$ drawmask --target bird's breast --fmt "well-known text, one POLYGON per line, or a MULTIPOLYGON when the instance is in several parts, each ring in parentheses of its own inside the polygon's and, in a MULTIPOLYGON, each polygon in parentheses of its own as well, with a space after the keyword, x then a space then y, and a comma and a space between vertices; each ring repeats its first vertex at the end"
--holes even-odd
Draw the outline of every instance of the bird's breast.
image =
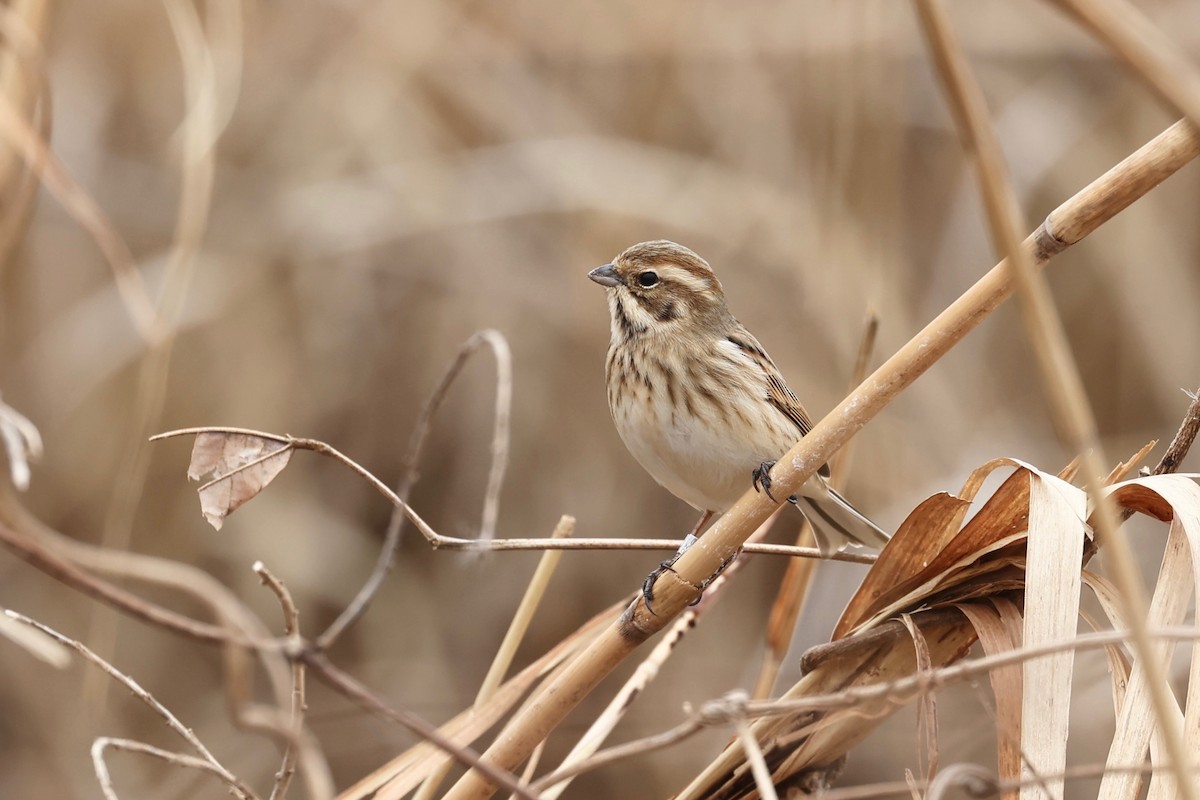
POLYGON ((615 348, 608 360, 608 391, 610 408, 616 428, 633 457, 665 488, 697 509, 724 511, 750 487, 751 471, 763 461, 776 458, 792 444, 792 434, 782 427, 765 399, 765 392, 751 382, 698 360, 637 353, 633 348, 615 348))

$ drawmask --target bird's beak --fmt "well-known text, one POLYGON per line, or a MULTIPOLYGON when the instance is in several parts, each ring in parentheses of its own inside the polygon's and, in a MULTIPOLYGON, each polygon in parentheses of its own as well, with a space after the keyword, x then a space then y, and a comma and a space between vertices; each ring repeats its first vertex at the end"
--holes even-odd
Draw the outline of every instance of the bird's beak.
POLYGON ((609 263, 596 268, 592 270, 588 273, 588 277, 595 282, 606 287, 617 287, 621 282, 617 276, 615 268, 613 264, 609 263))

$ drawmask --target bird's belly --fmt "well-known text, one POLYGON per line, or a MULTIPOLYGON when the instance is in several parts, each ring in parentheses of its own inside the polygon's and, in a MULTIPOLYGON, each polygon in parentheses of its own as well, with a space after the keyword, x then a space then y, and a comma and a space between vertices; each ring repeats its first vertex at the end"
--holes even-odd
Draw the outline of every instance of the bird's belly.
POLYGON ((673 494, 699 510, 726 511, 751 485, 753 470, 763 461, 775 458, 786 449, 753 430, 736 433, 726 426, 716 426, 700 417, 659 408, 649 414, 614 414, 616 426, 625 444, 635 458, 657 482, 673 494))

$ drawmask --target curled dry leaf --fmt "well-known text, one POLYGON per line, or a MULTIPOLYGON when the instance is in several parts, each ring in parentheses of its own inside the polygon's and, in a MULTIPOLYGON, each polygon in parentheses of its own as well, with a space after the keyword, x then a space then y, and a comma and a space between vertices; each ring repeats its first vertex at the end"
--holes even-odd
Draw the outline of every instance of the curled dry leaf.
POLYGON ((8 461, 10 475, 14 486, 22 492, 28 488, 31 475, 29 465, 29 461, 35 461, 42 455, 43 447, 39 432, 30 420, 6 404, 0 402, 0 435, 8 461))
POLYGON ((287 465, 294 448, 288 440, 237 432, 202 432, 197 435, 188 472, 189 480, 199 480, 210 473, 213 478, 198 489, 203 516, 218 531, 228 515, 254 497, 274 479, 287 465))
POLYGON ((1024 586, 1025 539, 1028 528, 1031 479, 1056 480, 1051 476, 1015 459, 999 458, 982 465, 971 474, 957 497, 942 493, 929 498, 912 512, 883 551, 848 606, 835 629, 833 639, 864 631, 904 610, 943 605, 997 593, 1001 586, 1012 589, 1024 586), (996 468, 1017 467, 965 526, 961 522, 984 481, 996 468))

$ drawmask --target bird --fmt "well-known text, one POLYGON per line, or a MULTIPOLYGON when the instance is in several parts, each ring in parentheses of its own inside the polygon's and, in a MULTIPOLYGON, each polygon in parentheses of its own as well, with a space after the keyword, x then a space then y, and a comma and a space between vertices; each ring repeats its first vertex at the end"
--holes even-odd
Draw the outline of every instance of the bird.
MULTIPOLYGON (((776 460, 812 429, 812 420, 758 340, 728 310, 722 285, 708 262, 688 248, 664 239, 629 246, 611 262, 590 270, 588 277, 605 288, 610 319, 610 342, 605 362, 608 406, 620 438, 638 463, 664 488, 702 513, 687 541, 693 541, 713 515, 725 512, 752 486, 771 495, 770 470, 776 460)), ((883 548, 890 536, 830 486, 825 465, 789 499, 810 521, 822 557, 830 557, 847 544, 883 548)), ((646 600, 657 571, 646 580, 646 600)))

